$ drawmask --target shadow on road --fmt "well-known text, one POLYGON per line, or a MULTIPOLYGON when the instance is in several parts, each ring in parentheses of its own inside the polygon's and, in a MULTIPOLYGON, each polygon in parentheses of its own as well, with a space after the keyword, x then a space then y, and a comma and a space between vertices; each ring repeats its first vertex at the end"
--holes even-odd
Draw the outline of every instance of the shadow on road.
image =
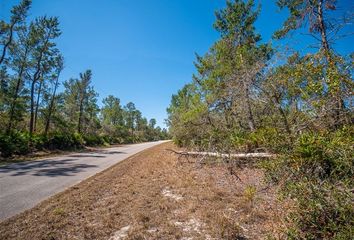
POLYGON ((29 162, 25 162, 16 164, 11 164, 6 166, 0 167, 0 173, 11 173, 11 176, 29 175, 38 176, 47 176, 51 177, 62 176, 71 176, 88 168, 92 168, 97 167, 97 165, 87 164, 82 164, 72 163, 78 159, 64 159, 62 160, 45 160, 29 162))
POLYGON ((87 154, 75 154, 69 155, 69 158, 60 160, 45 160, 31 161, 0 166, 0 173, 9 173, 13 176, 29 175, 38 176, 48 176, 52 177, 61 176, 71 176, 83 171, 88 168, 99 167, 96 165, 81 163, 75 163, 78 159, 83 158, 105 158, 109 155, 118 154, 127 154, 126 152, 118 151, 96 150, 95 151, 87 154))
POLYGON ((103 155, 123 154, 127 154, 126 152, 116 151, 106 151, 102 150, 104 151, 97 151, 87 154, 74 154, 70 155, 70 157, 83 158, 93 157, 96 158, 103 158, 107 157, 103 155), (99 154, 104 154, 102 155, 97 155, 99 154))
POLYGON ((103 154, 107 155, 118 154, 127 154, 127 152, 119 151, 111 151, 103 149, 95 149, 95 150, 90 152, 90 154, 103 154))
POLYGON ((90 155, 76 154, 72 154, 74 155, 70 155, 70 157, 81 158, 87 158, 91 157, 98 158, 104 158, 107 156, 97 155, 90 155))
POLYGON ((108 151, 106 152, 100 152, 103 154, 111 154, 109 155, 116 154, 128 154, 126 152, 116 151, 108 151))

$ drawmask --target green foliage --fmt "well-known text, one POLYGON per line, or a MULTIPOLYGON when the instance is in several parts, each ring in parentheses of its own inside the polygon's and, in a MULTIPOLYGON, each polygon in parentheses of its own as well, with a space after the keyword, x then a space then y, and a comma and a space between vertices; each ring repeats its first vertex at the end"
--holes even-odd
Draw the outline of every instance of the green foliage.
POLYGON ((288 153, 284 154, 277 160, 264 162, 262 166, 266 169, 267 177, 273 181, 285 181, 282 190, 284 196, 291 196, 295 201, 297 211, 293 212, 290 216, 292 228, 288 229, 288 234, 290 239, 348 239, 353 233, 354 222, 352 217, 354 213, 354 209, 352 205, 352 200, 354 196, 352 191, 354 184, 352 177, 354 173, 353 136, 353 127, 345 127, 334 132, 307 132, 302 134, 295 140, 293 148, 288 153))
POLYGON ((48 135, 41 135, 43 134, 29 136, 31 135, 26 132, 14 132, 10 135, 2 134, 0 136, 0 150, 1 156, 5 157, 9 157, 13 155, 22 155, 30 153, 36 150, 62 150, 79 149, 86 145, 87 146, 92 146, 113 144, 120 143, 131 143, 135 141, 129 139, 115 138, 110 136, 92 135, 83 135, 76 133, 64 133, 60 132, 52 133, 48 135))
POLYGON ((96 135, 86 135, 83 137, 85 144, 85 145, 90 146, 104 145, 107 144, 106 139, 104 137, 96 135))
POLYGON ((253 203, 255 199, 257 191, 256 187, 252 185, 248 185, 250 186, 246 186, 246 188, 244 190, 243 195, 246 201, 250 203, 253 203))
POLYGON ((225 9, 216 12, 216 21, 214 24, 215 29, 227 36, 234 37, 237 44, 241 45, 246 44, 251 44, 260 40, 260 35, 255 33, 254 23, 259 15, 260 10, 259 6, 256 11, 253 11, 254 4, 254 0, 249 0, 245 1, 241 0, 229 1, 226 2, 227 5, 225 9))
POLYGON ((41 135, 34 135, 30 136, 30 134, 26 132, 12 132, 11 135, 7 135, 3 134, 0 135, 0 152, 3 157, 9 157, 13 155, 22 155, 27 154, 33 151, 38 150, 49 149, 47 150, 57 149, 64 150, 80 148, 83 146, 83 140, 80 134, 73 134, 53 133, 49 136, 41 135))
MULTIPOLYGON (((314 33, 319 33, 323 30, 321 26, 321 19, 328 15, 323 12, 328 11, 332 11, 336 9, 336 1, 330 0, 317 0, 313 1, 299 0, 278 0, 277 3, 280 9, 286 8, 289 10, 290 14, 288 18, 284 23, 282 29, 275 32, 274 37, 278 39, 285 37, 289 32, 305 26, 309 28, 309 32, 314 33)), ((334 28, 334 24, 329 24, 325 26, 329 28, 334 28)))
POLYGON ((267 161, 263 163, 263 167, 267 170, 268 177, 273 180, 277 181, 285 177, 291 182, 294 181, 299 181, 303 179, 312 180, 319 180, 336 182, 337 181, 348 181, 354 173, 353 127, 345 127, 334 132, 324 132, 320 133, 316 132, 307 132, 300 135, 294 141, 292 147, 282 152, 282 155, 277 159, 273 161, 267 161))
POLYGON ((291 140, 287 134, 283 131, 279 131, 279 129, 271 127, 264 127, 256 130, 250 133, 246 136, 247 142, 249 145, 253 146, 253 149, 256 150, 256 148, 261 148, 266 149, 269 151, 278 152, 287 151, 292 143, 291 140))
POLYGON ((50 149, 58 149, 63 150, 74 149, 78 149, 83 147, 84 143, 83 137, 79 134, 77 133, 70 134, 60 133, 52 133, 48 138, 47 142, 44 144, 45 148, 50 149))
POLYGON ((296 199, 297 211, 292 213, 290 216, 292 227, 288 231, 289 239, 351 239, 354 233, 353 227, 354 223, 353 219, 354 209, 352 202, 354 195, 350 189, 354 185, 349 185, 343 182, 337 182, 336 184, 330 183, 327 180, 319 182, 306 180, 302 180, 297 182, 293 182, 288 188, 289 193, 296 199))
POLYGON ((289 160, 289 166, 295 165, 297 170, 297 174, 301 174, 318 179, 328 179, 343 180, 348 178, 354 174, 353 163, 354 156, 353 141, 353 127, 349 128, 345 128, 332 133, 305 133, 300 136, 295 143, 291 157, 289 160))
POLYGON ((0 151, 2 156, 7 157, 11 156, 13 154, 27 154, 30 150, 30 138, 29 134, 25 133, 17 132, 15 132, 10 135, 6 135, 2 134, 0 136, 0 151))
POLYGON ((215 29, 220 32, 220 38, 204 56, 196 56, 196 72, 191 83, 187 84, 173 96, 168 111, 168 121, 173 139, 178 145, 202 151, 231 153, 264 151, 276 153, 278 157, 261 163, 269 180, 281 184, 283 197, 288 197, 295 201, 297 209, 291 216, 291 228, 285 229, 290 239, 349 239, 353 234, 354 227, 352 202, 354 185, 352 181, 354 152, 353 145, 353 59, 336 54, 330 46, 331 41, 342 26, 340 21, 331 21, 338 16, 330 15, 336 5, 336 1, 328 0, 315 1, 291 0, 277 0, 278 7, 288 9, 290 13, 282 28, 274 34, 276 38, 283 38, 291 31, 309 26, 309 33, 319 39, 319 52, 302 55, 298 52, 291 55, 286 52, 275 52, 270 45, 260 43, 261 36, 257 33, 254 24, 259 14, 260 9, 254 6, 254 0, 229 0, 224 9, 216 12, 215 29))

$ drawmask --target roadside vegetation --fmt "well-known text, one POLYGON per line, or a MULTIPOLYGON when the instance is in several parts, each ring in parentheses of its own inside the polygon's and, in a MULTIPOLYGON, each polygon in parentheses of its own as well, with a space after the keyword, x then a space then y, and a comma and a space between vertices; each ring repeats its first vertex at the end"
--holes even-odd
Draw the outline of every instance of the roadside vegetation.
POLYGON ((56 44, 56 40, 61 34, 58 18, 48 16, 38 17, 31 21, 27 20, 31 5, 31 0, 23 0, 11 9, 11 17, 7 20, 0 20, 0 152, 2 157, 27 154, 34 151, 45 149, 49 150, 58 149, 64 150, 78 148, 87 145, 103 145, 119 143, 130 143, 157 140, 168 138, 167 131, 156 126, 156 119, 147 120, 131 101, 122 107, 119 97, 111 95, 105 98, 101 108, 97 105, 98 95, 92 84, 92 70, 87 70, 75 77, 62 82, 60 80, 60 75, 65 66, 64 58, 56 44))
MULTIPOLYGON (((353 54, 346 56, 341 55, 335 51, 336 40, 343 35, 340 30, 353 20, 348 15, 337 14, 337 1, 327 0, 305 1, 275 1, 281 10, 289 10, 289 18, 283 23, 283 27, 274 33, 273 44, 263 41, 255 28, 255 22, 261 10, 260 6, 255 6, 254 0, 229 0, 225 9, 216 12, 216 19, 214 27, 220 34, 220 39, 214 43, 204 56, 197 55, 195 65, 197 71, 192 80, 174 95, 168 110, 170 131, 176 144, 196 151, 226 153, 251 152, 269 152, 277 155, 276 159, 262 161, 259 165, 265 170, 267 181, 280 187, 279 194, 284 201, 290 201, 295 206, 284 218, 286 222, 281 238, 294 239, 351 239, 354 234, 353 181, 354 168, 353 113, 353 54), (299 52, 287 47, 279 47, 277 39, 289 39, 292 35, 299 32, 314 37, 316 50, 311 52, 299 52)), ((252 199, 254 189, 248 187, 246 194, 247 198, 252 199)), ((230 165, 235 161, 228 159, 224 161, 230 165)))

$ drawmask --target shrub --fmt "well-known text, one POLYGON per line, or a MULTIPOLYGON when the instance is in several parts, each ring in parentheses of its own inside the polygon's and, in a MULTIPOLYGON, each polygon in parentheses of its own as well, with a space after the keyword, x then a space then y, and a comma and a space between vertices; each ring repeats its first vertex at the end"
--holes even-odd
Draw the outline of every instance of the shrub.
POLYGON ((304 175, 308 177, 324 179, 339 180, 351 177, 354 173, 353 165, 354 153, 352 137, 348 133, 351 129, 345 128, 332 133, 306 133, 300 136, 295 143, 293 151, 288 157, 290 166, 296 166, 296 173, 300 178, 304 175))
POLYGON ((354 209, 352 204, 353 194, 350 190, 349 186, 343 183, 332 184, 327 182, 317 182, 304 180, 300 182, 294 182, 290 188, 290 192, 295 196, 297 205, 297 211, 292 213, 290 217, 293 226, 288 231, 288 235, 290 239, 349 239, 354 235, 354 209))
POLYGON ((84 137, 83 135, 83 140, 84 138, 85 145, 90 146, 103 145, 107 143, 105 140, 105 138, 101 136, 97 135, 85 135, 84 137))
POLYGON ((25 154, 29 153, 31 149, 30 144, 30 137, 28 133, 14 132, 9 135, 0 135, 0 151, 2 156, 5 157, 9 157, 14 154, 25 154))
POLYGON ((71 134, 59 133, 54 133, 49 137, 46 143, 46 148, 51 149, 58 149, 62 150, 69 149, 81 148, 82 147, 84 143, 83 139, 81 135, 76 133, 71 134))
MULTIPOLYGON (((105 145, 119 143, 123 143, 125 139, 118 137, 91 135, 83 136, 77 133, 52 133, 48 136, 38 134, 38 135, 35 134, 31 136, 26 132, 14 132, 9 135, 0 134, 0 152, 1 156, 5 157, 9 157, 13 155, 22 155, 27 154, 36 150, 40 150, 45 149, 53 150, 57 149, 61 150, 76 149, 81 148, 85 145, 91 146, 100 145, 105 145)), ((133 139, 127 139, 129 143, 136 141, 132 138, 133 139)))
POLYGON ((252 207, 255 200, 257 192, 257 190, 255 186, 251 185, 247 186, 246 186, 244 190, 243 195, 245 199, 246 202, 251 204, 252 207))
POLYGON ((264 127, 256 130, 252 132, 246 132, 238 130, 233 131, 233 132, 230 136, 229 140, 232 144, 234 148, 242 151, 255 152, 253 151, 265 150, 275 152, 287 152, 291 146, 291 139, 288 134, 271 127, 264 127))
POLYGON ((286 196, 288 196, 295 200, 297 211, 293 212, 290 217, 293 226, 287 230, 288 235, 290 239, 348 239, 353 236, 354 222, 353 218, 354 210, 352 203, 354 182, 352 177, 354 173, 353 154, 353 127, 347 127, 333 132, 323 132, 317 133, 309 132, 301 134, 294 142, 293 149, 276 160, 272 161, 264 162, 263 166, 266 170, 268 178, 274 181, 281 181, 285 183, 282 188, 282 193, 286 196))
POLYGON ((42 135, 31 135, 33 136, 29 139, 31 139, 30 144, 32 148, 31 151, 36 150, 41 150, 46 147, 47 141, 48 143, 48 138, 46 136, 42 135))

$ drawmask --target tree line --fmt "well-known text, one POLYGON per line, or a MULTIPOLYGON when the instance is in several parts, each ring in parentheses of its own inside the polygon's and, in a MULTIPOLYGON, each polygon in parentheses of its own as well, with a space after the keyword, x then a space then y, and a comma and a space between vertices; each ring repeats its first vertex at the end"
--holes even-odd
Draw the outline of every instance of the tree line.
POLYGON ((342 27, 351 22, 352 13, 339 20, 337 12, 337 1, 329 0, 281 0, 275 1, 280 9, 288 9, 289 15, 282 27, 273 34, 273 41, 291 37, 294 32, 306 30, 305 34, 314 37, 317 51, 303 53, 287 47, 279 48, 263 40, 254 26, 262 8, 252 0, 228 0, 224 9, 217 11, 214 29, 220 33, 220 37, 203 56, 197 55, 195 63, 196 71, 191 82, 187 84, 173 96, 168 111, 168 122, 172 136, 178 145, 203 151, 228 153, 264 151, 277 153, 279 157, 275 160, 263 163, 268 179, 274 183, 285 183, 282 187, 282 193, 296 201, 297 211, 289 216, 289 228, 284 230, 284 238, 295 239, 346 239, 353 235, 353 208, 349 199, 353 199, 353 122, 353 53, 345 56, 336 52, 334 47, 342 27))
POLYGON ((28 21, 27 16, 31 6, 31 0, 22 0, 19 4, 13 7, 8 21, 0 20, 0 151, 2 155, 21 154, 44 148, 58 148, 62 149, 81 146, 86 144, 90 145, 110 143, 118 143, 148 141, 168 138, 166 130, 156 126, 156 120, 152 119, 148 121, 131 101, 123 107, 118 97, 111 95, 103 100, 103 107, 100 109, 97 103, 98 94, 92 86, 92 70, 87 70, 76 77, 60 83, 60 75, 65 66, 64 57, 55 43, 61 34, 58 18, 45 16, 35 18, 33 21, 28 21), (64 90, 60 92, 58 87, 62 84, 64 90))

